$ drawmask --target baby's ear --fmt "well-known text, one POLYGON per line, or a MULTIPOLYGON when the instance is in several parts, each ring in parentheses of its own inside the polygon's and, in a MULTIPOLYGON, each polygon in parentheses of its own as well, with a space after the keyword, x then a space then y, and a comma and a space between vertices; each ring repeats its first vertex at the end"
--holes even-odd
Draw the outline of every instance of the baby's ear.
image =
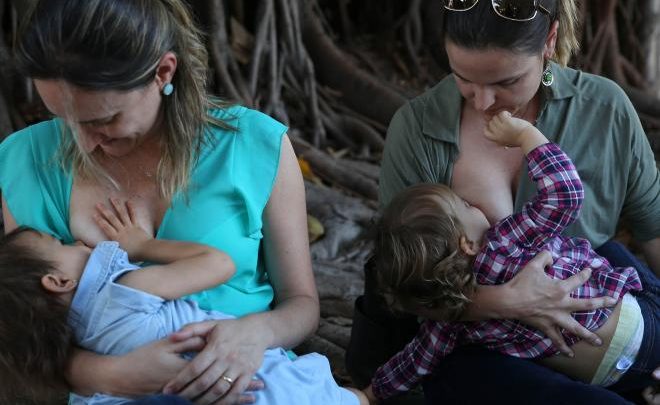
POLYGON ((475 256, 478 252, 480 250, 476 248, 476 244, 472 241, 466 238, 466 236, 461 236, 459 240, 459 246, 462 251, 467 255, 471 256, 475 256))
POLYGON ((44 288, 48 291, 58 294, 67 293, 72 291, 76 288, 77 284, 77 280, 71 279, 62 274, 58 273, 48 273, 41 278, 41 283, 44 288))

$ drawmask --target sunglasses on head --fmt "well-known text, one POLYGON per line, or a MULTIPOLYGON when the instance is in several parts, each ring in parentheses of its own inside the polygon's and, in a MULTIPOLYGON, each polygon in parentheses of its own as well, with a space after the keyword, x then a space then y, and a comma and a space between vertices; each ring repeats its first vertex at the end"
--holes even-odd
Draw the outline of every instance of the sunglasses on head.
MULTIPOLYGON (((529 21, 535 18, 539 11, 550 16, 550 12, 536 0, 491 0, 492 7, 496 14, 501 17, 509 20, 518 21, 529 21)), ((467 11, 471 9, 477 4, 479 0, 444 0, 444 8, 451 11, 467 11)))

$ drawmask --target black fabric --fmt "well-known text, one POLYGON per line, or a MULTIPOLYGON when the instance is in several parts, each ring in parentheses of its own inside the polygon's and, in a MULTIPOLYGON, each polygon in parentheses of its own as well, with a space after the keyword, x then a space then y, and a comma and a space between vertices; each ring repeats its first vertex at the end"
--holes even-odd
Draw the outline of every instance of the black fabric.
POLYGON ((370 259, 365 266, 365 294, 357 299, 355 303, 352 329, 350 342, 346 352, 346 368, 355 385, 361 388, 368 385, 376 369, 413 339, 419 327, 417 320, 414 316, 400 317, 395 316, 386 308, 384 299, 377 293, 376 286, 374 259, 370 259))

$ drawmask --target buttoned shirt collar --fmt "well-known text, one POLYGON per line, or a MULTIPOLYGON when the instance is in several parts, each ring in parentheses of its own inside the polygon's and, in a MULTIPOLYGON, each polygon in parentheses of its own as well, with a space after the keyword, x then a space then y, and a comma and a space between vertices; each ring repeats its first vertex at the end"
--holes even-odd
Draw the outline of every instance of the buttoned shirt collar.
MULTIPOLYGON (((429 137, 458 145, 461 111, 463 100, 457 86, 453 74, 449 74, 428 92, 424 100, 422 127, 422 132, 429 137)), ((554 76, 554 83, 550 86, 541 86, 543 97, 543 102, 571 98, 577 94, 577 88, 567 76, 567 72, 554 62, 550 62, 550 68, 554 76)))

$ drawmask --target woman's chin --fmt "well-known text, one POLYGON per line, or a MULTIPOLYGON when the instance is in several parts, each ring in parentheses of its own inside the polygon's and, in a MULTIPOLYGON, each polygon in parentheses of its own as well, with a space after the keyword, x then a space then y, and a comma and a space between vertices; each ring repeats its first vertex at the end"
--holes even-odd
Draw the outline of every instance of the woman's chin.
POLYGON ((125 139, 117 139, 109 141, 98 144, 98 148, 106 155, 115 158, 119 158, 127 155, 131 153, 135 148, 135 143, 129 141, 125 139))
POLYGON ((120 158, 130 153, 130 150, 126 148, 121 148, 109 146, 105 146, 99 145, 98 149, 100 153, 106 156, 114 158, 120 158))

